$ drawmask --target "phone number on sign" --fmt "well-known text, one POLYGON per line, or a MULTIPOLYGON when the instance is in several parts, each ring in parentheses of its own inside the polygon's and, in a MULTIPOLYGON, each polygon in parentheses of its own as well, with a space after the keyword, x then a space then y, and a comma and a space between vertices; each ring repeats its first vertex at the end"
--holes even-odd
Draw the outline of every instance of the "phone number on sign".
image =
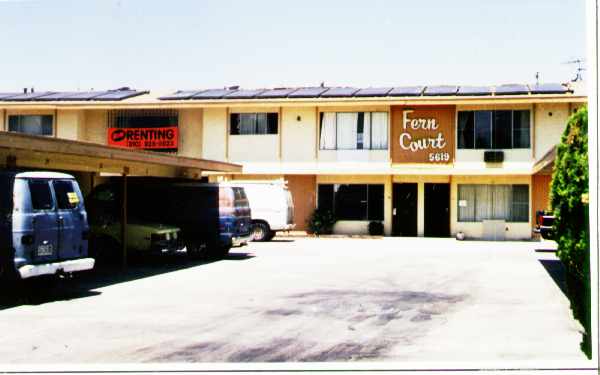
POLYGON ((428 158, 430 162, 445 162, 450 161, 450 154, 448 153, 429 153, 428 158))

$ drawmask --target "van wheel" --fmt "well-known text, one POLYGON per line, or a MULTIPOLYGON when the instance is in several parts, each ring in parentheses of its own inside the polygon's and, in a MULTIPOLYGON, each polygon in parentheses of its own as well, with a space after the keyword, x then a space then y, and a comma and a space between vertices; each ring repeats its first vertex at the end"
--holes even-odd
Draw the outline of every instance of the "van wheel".
POLYGON ((252 240, 260 242, 267 241, 271 238, 269 238, 271 232, 269 227, 267 223, 261 222, 254 222, 252 226, 252 240))

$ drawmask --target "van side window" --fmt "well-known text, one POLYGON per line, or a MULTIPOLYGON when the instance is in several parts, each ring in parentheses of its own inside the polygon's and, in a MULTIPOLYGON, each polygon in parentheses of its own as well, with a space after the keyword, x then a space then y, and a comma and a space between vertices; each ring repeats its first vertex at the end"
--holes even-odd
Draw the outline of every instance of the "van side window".
POLYGON ((53 208, 53 201, 48 181, 44 180, 31 180, 28 182, 31 195, 32 208, 35 210, 45 210, 53 208))
POLYGON ((53 185, 57 201, 57 205, 59 209, 73 209, 77 207, 79 203, 79 198, 77 194, 71 181, 59 181, 53 181, 53 185))

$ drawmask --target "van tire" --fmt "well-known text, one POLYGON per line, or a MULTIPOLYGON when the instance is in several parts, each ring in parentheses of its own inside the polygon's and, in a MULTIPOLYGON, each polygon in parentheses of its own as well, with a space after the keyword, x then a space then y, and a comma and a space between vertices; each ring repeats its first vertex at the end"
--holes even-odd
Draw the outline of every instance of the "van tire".
POLYGON ((252 240, 257 242, 261 242, 268 241, 273 237, 270 237, 271 230, 268 224, 264 222, 260 221, 257 221, 252 223, 252 240))

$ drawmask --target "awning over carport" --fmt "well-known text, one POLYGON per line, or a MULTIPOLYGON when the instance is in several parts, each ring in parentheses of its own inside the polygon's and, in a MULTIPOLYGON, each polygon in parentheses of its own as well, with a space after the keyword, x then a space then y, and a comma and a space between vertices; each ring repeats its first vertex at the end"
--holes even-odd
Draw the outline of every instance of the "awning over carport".
POLYGON ((130 150, 91 143, 64 139, 0 131, 0 165, 11 167, 38 168, 71 171, 123 174, 134 176, 146 176, 199 178, 202 171, 229 172, 241 172, 241 165, 217 161, 193 158, 147 151, 130 150))
POLYGON ((533 169, 533 175, 551 175, 553 171, 554 164, 557 152, 557 146, 554 146, 543 156, 535 162, 533 169))

